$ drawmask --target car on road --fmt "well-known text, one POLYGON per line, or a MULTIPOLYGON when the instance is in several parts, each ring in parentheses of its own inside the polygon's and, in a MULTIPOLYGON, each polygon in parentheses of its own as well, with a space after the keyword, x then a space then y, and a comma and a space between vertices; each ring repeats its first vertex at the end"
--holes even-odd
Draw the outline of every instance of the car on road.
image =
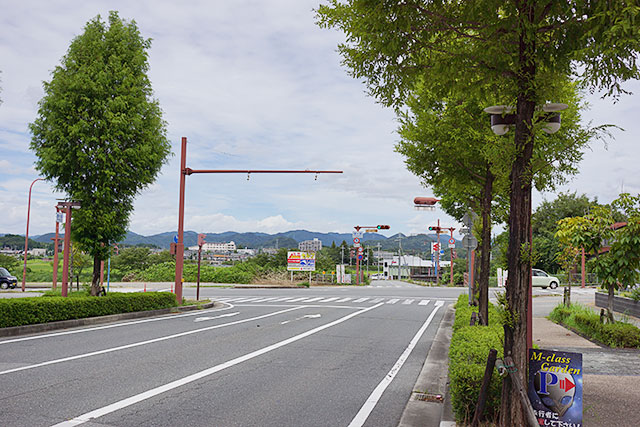
POLYGON ((532 269, 532 287, 542 287, 544 290, 548 287, 552 289, 557 288, 560 282, 558 278, 554 276, 550 276, 549 274, 542 270, 538 269, 532 269))
POLYGON ((9 271, 2 267, 0 267, 0 287, 1 289, 16 288, 17 284, 17 278, 9 273, 9 271))
POLYGON ((383 274, 373 273, 375 274, 371 274, 370 277, 371 280, 380 280, 384 279, 384 275, 383 274))

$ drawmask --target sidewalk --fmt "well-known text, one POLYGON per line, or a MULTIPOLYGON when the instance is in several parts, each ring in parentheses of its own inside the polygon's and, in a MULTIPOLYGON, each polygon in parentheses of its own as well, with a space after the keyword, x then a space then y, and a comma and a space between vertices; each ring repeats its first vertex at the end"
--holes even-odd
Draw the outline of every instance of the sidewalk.
POLYGON ((533 318, 533 335, 534 343, 543 349, 583 353, 583 424, 588 427, 625 426, 638 426, 637 415, 637 405, 640 400, 640 350, 634 349, 613 349, 600 347, 565 328, 552 322, 545 318, 533 318))

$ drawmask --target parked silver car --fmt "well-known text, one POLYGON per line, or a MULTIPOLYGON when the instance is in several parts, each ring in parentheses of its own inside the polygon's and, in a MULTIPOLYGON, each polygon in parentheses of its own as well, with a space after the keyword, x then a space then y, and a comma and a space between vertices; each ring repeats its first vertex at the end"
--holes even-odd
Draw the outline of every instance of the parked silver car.
POLYGON ((552 289, 557 288, 560 282, 558 278, 550 275, 544 271, 539 269, 532 269, 532 287, 542 287, 544 290, 548 287, 552 289))

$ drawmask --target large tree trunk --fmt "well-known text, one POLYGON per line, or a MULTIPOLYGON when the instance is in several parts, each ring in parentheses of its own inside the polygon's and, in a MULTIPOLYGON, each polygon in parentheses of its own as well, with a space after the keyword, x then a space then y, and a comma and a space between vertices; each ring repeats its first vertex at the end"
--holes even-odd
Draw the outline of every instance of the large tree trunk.
POLYGON ((478 284, 479 288, 479 297, 478 301, 479 305, 480 324, 487 326, 489 321, 488 316, 488 297, 490 269, 491 235, 491 207, 494 177, 491 172, 489 166, 487 166, 483 191, 482 202, 482 222, 480 258, 480 271, 478 284))
MULTIPOLYGON (((527 384, 527 329, 529 280, 531 272, 531 245, 530 241, 531 219, 531 185, 532 181, 530 163, 533 151, 534 139, 531 131, 536 100, 534 83, 536 74, 535 53, 535 36, 530 35, 527 28, 520 28, 518 75, 517 79, 518 95, 516 110, 515 144, 516 154, 510 175, 510 201, 508 259, 508 276, 506 289, 507 315, 504 327, 504 356, 511 356, 521 380, 522 384, 527 384)), ((510 377, 506 377, 502 384, 500 425, 504 427, 526 425, 523 409, 510 377)), ((535 18, 532 4, 523 4, 519 11, 523 21, 533 22, 535 18)))
POLYGON ((93 269, 91 289, 91 296, 98 296, 100 293, 100 278, 101 260, 98 256, 94 256, 93 261, 93 269))

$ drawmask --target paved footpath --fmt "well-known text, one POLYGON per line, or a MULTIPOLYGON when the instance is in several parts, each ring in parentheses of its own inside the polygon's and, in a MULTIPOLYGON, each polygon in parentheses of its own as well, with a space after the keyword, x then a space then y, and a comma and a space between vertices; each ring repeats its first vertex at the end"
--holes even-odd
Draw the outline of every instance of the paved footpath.
POLYGON ((583 425, 591 427, 605 427, 612 426, 621 427, 638 425, 637 405, 640 400, 640 350, 634 349, 613 349, 600 347, 565 328, 556 324, 545 318, 534 318, 533 328, 534 342, 543 349, 583 353, 583 425))

